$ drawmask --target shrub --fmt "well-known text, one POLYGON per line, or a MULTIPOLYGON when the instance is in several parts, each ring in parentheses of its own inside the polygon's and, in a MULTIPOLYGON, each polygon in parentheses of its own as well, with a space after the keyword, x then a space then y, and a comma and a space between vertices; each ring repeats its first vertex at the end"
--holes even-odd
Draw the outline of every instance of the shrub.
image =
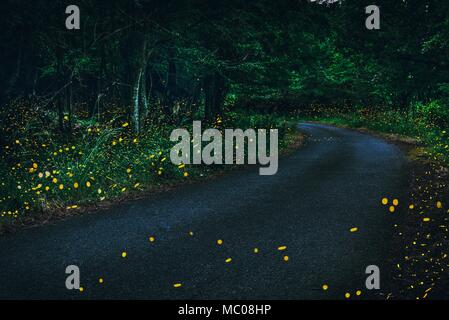
POLYGON ((431 125, 437 126, 441 128, 449 128, 449 106, 439 100, 433 100, 427 103, 419 103, 415 106, 418 117, 422 118, 431 125))

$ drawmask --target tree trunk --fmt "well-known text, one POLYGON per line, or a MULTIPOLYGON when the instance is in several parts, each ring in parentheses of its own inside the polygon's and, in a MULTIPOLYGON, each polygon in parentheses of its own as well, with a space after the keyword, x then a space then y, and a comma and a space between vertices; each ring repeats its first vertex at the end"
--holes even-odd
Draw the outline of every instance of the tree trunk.
POLYGON ((226 82, 225 78, 221 75, 217 73, 215 74, 214 89, 214 97, 213 116, 215 117, 217 116, 221 116, 223 112, 223 107, 224 101, 227 91, 226 82))
POLYGON ((22 52, 23 42, 23 35, 22 35, 19 48, 18 47, 18 52, 17 59, 14 72, 11 76, 8 82, 8 87, 6 91, 6 96, 13 94, 16 85, 20 77, 22 64, 23 50, 22 52))
POLYGON ((213 120, 217 116, 222 114, 222 109, 225 96, 227 91, 225 78, 216 71, 213 75, 206 75, 203 80, 203 85, 205 97, 205 120, 213 120))
POLYGON ((67 110, 68 114, 68 120, 66 126, 64 123, 64 128, 67 135, 70 135, 72 126, 72 122, 71 118, 72 114, 72 83, 70 83, 65 87, 64 92, 64 109, 67 110))
POLYGON ((201 84, 200 82, 195 84, 193 90, 191 98, 189 102, 188 111, 189 109, 189 116, 192 117, 194 113, 195 113, 198 111, 198 107, 201 94, 201 84))
POLYGON ((167 102, 165 103, 163 111, 169 117, 171 117, 177 93, 177 71, 176 64, 174 58, 174 54, 173 49, 170 49, 168 56, 168 66, 167 83, 166 92, 167 98, 167 102))
POLYGON ((205 120, 211 120, 212 116, 212 112, 214 103, 213 86, 214 88, 213 77, 210 75, 206 75, 203 80, 203 86, 205 98, 204 116, 205 120))
POLYGON ((140 103, 142 92, 141 94, 142 88, 142 78, 146 76, 145 71, 148 57, 147 54, 147 40, 145 36, 144 36, 141 50, 138 63, 138 67, 136 77, 132 89, 132 116, 133 128, 136 133, 140 133, 140 121, 141 123, 140 114, 140 103))
POLYGON ((147 91, 146 72, 144 71, 141 78, 141 90, 140 90, 142 105, 142 118, 144 119, 147 117, 149 110, 148 94, 147 91))
POLYGON ((142 69, 140 69, 137 74, 137 76, 133 86, 132 93, 132 106, 133 114, 132 118, 133 122, 133 128, 136 133, 140 133, 140 117, 139 102, 140 88, 142 73, 142 69))
POLYGON ((58 90, 56 98, 56 104, 58 112, 58 126, 61 133, 64 133, 64 100, 62 95, 64 94, 65 90, 62 90, 63 80, 64 79, 63 62, 62 63, 63 56, 62 47, 56 46, 55 52, 57 63, 56 83, 58 84, 57 89, 58 90))

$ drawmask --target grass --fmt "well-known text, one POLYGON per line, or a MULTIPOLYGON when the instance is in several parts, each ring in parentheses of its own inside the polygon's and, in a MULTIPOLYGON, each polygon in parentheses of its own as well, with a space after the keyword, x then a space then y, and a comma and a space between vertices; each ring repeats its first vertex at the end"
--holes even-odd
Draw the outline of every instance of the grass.
POLYGON ((418 112, 418 110, 412 108, 406 111, 396 110, 359 108, 342 110, 338 108, 333 108, 321 109, 317 108, 308 114, 301 117, 305 120, 312 120, 330 124, 347 126, 353 128, 364 128, 383 133, 400 135, 412 138, 419 145, 424 147, 424 153, 432 160, 443 164, 449 166, 449 139, 448 130, 446 122, 438 121, 435 118, 429 117, 427 113, 418 112))
MULTIPOLYGON (((71 121, 74 129, 69 136, 57 132, 55 116, 45 117, 39 109, 28 106, 16 105, 11 111, 1 113, 1 121, 9 125, 2 125, 1 161, 0 172, 2 179, 0 186, 0 223, 5 225, 29 218, 34 219, 43 213, 58 210, 79 210, 82 206, 123 197, 159 186, 181 183, 189 179, 204 178, 223 166, 209 166, 175 165, 171 163, 169 156, 170 150, 174 143, 169 140, 171 131, 178 127, 191 128, 191 121, 175 126, 148 121, 139 135, 133 134, 130 123, 125 115, 112 117, 101 122, 90 119, 82 113, 64 117, 66 122, 71 121)), ((280 151, 285 150, 293 143, 294 125, 289 119, 278 115, 244 114, 237 112, 229 112, 210 125, 219 129, 230 128, 279 128, 280 151)))

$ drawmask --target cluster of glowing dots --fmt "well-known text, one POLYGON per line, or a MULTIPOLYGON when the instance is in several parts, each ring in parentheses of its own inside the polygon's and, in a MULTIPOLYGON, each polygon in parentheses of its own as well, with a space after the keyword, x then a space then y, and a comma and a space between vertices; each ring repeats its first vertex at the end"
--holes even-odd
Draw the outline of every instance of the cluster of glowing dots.
MULTIPOLYGON (((150 154, 141 147, 138 137, 130 136, 131 132, 121 130, 114 139, 114 145, 120 142, 124 145, 129 145, 128 140, 133 142, 132 148, 139 144, 138 153, 127 149, 123 151, 130 152, 142 158, 130 163, 127 154, 119 149, 114 154, 110 153, 109 140, 80 140, 80 145, 56 145, 53 140, 43 143, 27 138, 12 140, 13 146, 23 146, 13 150, 6 146, 2 158, 7 155, 13 159, 15 164, 11 167, 10 175, 3 179, 9 183, 1 182, 0 188, 7 187, 7 192, 4 197, 0 198, 0 216, 16 218, 23 212, 39 208, 48 203, 50 207, 62 205, 69 209, 75 209, 73 201, 77 199, 85 199, 83 192, 90 197, 97 197, 101 201, 115 196, 121 191, 122 193, 132 188, 136 189, 144 187, 136 179, 150 171, 159 175, 165 170, 164 166, 171 166, 161 150, 153 150, 150 154), (87 158, 82 158, 84 148, 88 150, 94 145, 101 147, 98 154, 107 160, 102 167, 97 163, 90 163, 87 158), (117 175, 111 178, 95 180, 96 176, 102 177, 106 176, 104 170, 117 175), (146 160, 151 161, 151 170, 146 164, 146 160), (84 181, 86 173, 89 173, 88 181, 84 181), (144 164, 142 167, 133 165, 144 164), (83 180, 79 179, 82 174, 83 180)), ((179 173, 185 178, 190 176, 183 163, 179 168, 179 173)), ((89 126, 87 133, 100 133, 100 127, 89 126)), ((110 123, 103 128, 112 129, 118 129, 116 125, 110 123)), ((130 124, 125 122, 118 124, 119 127, 127 128, 130 124)), ((69 116, 64 116, 64 121, 68 121, 69 116)), ((90 157, 89 152, 85 157, 90 157)), ((155 147, 151 145, 151 150, 155 147)))
MULTIPOLYGON (((424 181, 428 186, 422 184, 419 179, 416 179, 418 185, 416 194, 413 194, 413 198, 422 198, 423 205, 417 205, 416 201, 407 205, 410 212, 419 215, 421 224, 417 226, 418 232, 414 231, 412 235, 411 245, 406 245, 405 248, 408 252, 404 257, 404 263, 397 263, 396 267, 401 273, 397 276, 403 280, 408 280, 404 276, 411 277, 411 284, 407 286, 407 290, 413 290, 417 300, 426 299, 432 289, 440 278, 440 274, 446 272, 447 262, 443 261, 448 257, 448 254, 440 251, 444 246, 447 237, 445 234, 449 230, 446 223, 442 222, 438 225, 438 229, 432 229, 433 234, 427 229, 421 229, 425 224, 442 219, 448 222, 448 218, 438 215, 433 218, 429 217, 428 213, 434 212, 434 209, 439 210, 443 210, 444 206, 441 200, 441 193, 434 190, 435 186, 440 189, 446 187, 446 183, 435 183, 435 181, 424 181), (439 248, 437 252, 433 251, 429 247, 439 248), (433 245, 428 241, 434 241, 433 245), (408 274, 401 274, 404 272, 408 274)), ((381 203, 385 206, 389 204, 388 198, 383 198, 381 203)), ((393 211, 390 207, 390 212, 394 212, 394 208, 400 202, 393 200, 393 211)), ((399 235, 403 236, 405 232, 400 232, 399 235)), ((387 299, 393 294, 389 292, 387 299)), ((430 171, 425 173, 430 176, 430 171)), ((395 224, 396 229, 399 226, 395 224)))
MULTIPOLYGON (((282 252, 287 250, 287 246, 283 245, 279 246, 278 246, 277 250, 282 252)), ((173 288, 181 288, 183 283, 179 282, 175 282, 177 283, 173 283, 173 288)), ((215 243, 219 246, 223 246, 224 242, 222 239, 217 239, 215 243)), ((128 257, 128 253, 126 251, 122 251, 121 256, 123 259, 128 257)), ((150 243, 155 242, 155 237, 153 236, 149 236, 148 239, 150 243)), ((258 254, 260 251, 260 249, 254 246, 253 251, 254 254, 258 254)), ((282 259, 287 263, 290 259, 288 255, 284 255, 282 259)), ((233 258, 229 257, 225 259, 225 263, 231 263, 233 258)), ((97 279, 99 284, 103 284, 105 280, 101 277, 97 279)), ((322 286, 323 290, 328 290, 328 285, 326 284, 322 286)), ((193 236, 195 234, 191 231, 188 232, 189 236, 193 236)), ((79 290, 80 292, 84 292, 84 288, 80 286, 79 290)), ((360 295, 359 291, 357 291, 356 295, 360 295)))
MULTIPOLYGON (((279 246, 278 246, 277 250, 282 252, 287 250, 287 246, 283 245, 279 246)), ((183 287, 181 282, 176 282, 178 283, 173 283, 173 288, 179 288, 183 287)), ((224 242, 222 239, 217 239, 216 242, 217 246, 222 246, 224 242)), ((123 258, 127 258, 128 254, 125 250, 121 252, 121 257, 123 258)), ((322 287, 323 290, 326 291, 330 288, 328 284, 323 284, 322 287)), ((257 254, 260 252, 260 248, 255 247, 254 249, 253 247, 253 253, 257 254)), ((148 238, 149 242, 155 242, 155 237, 153 236, 149 236, 148 238)), ((286 262, 290 260, 288 255, 284 255, 282 260, 286 262)), ((225 259, 225 263, 231 263, 233 258, 229 257, 225 259)), ((99 283, 102 284, 104 283, 104 279, 101 277, 97 279, 99 283)), ((351 293, 345 293, 345 298, 348 299, 351 297, 351 293)), ((360 296, 362 291, 358 290, 355 293, 356 296, 360 296)), ((359 229, 354 227, 350 229, 351 232, 355 232, 359 229)), ((195 234, 191 231, 188 232, 189 236, 193 236, 195 234)), ((79 290, 80 292, 84 292, 84 288, 80 286, 79 290)))
MULTIPOLYGON (((323 284, 322 286, 322 290, 324 291, 328 291, 329 289, 329 285, 327 284, 323 284)), ((350 299, 351 298, 351 294, 350 292, 346 292, 344 295, 344 296, 346 299, 350 299)), ((361 296, 362 292, 361 290, 357 290, 356 292, 355 290, 355 295, 357 296, 361 296)))
MULTIPOLYGON (((351 296, 352 295, 348 292, 346 292, 344 296, 345 296, 346 299, 349 299, 351 296)), ((362 290, 357 290, 355 293, 356 296, 360 296, 362 292, 360 291, 362 290)))
MULTIPOLYGON (((218 239, 217 238, 216 243, 218 246, 222 246, 224 243, 225 242, 221 239, 218 239)), ((285 251, 287 248, 287 246, 283 245, 277 248, 278 251, 285 251)), ((179 283, 174 283, 173 286, 175 288, 180 288, 182 287, 182 283, 178 282, 179 283)), ((258 254, 260 251, 260 249, 254 246, 253 251, 254 254, 258 254)), ((225 259, 225 263, 229 264, 230 263, 233 261, 231 257, 229 257, 225 259)), ((285 261, 285 262, 289 261, 289 256, 285 255, 283 257, 283 261, 285 261)), ((194 234, 191 230, 190 232, 189 230, 188 235, 192 237, 194 234)), ((153 242, 154 241, 154 237, 150 237, 150 242, 153 242)))
MULTIPOLYGON (((388 208, 389 212, 394 213, 396 210, 396 208, 399 204, 399 200, 397 199, 393 199, 391 204, 388 208)), ((381 200, 382 205, 387 206, 389 203, 389 199, 385 197, 381 200)))

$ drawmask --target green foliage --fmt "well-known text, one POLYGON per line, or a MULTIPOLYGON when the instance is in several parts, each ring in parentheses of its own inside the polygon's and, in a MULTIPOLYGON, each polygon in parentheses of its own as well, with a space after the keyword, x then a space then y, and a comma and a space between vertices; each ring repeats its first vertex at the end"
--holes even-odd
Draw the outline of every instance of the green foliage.
MULTIPOLYGON (((119 116, 120 110, 111 113, 115 115, 107 121, 100 122, 84 117, 80 114, 72 115, 75 129, 69 140, 55 132, 42 130, 42 123, 52 123, 56 115, 42 114, 39 107, 32 108, 24 106, 24 113, 2 113, 2 119, 9 119, 18 124, 15 128, 4 126, 0 131, 5 142, 1 147, 0 172, 3 178, 0 187, 0 217, 7 218, 32 218, 37 211, 59 208, 76 210, 88 204, 122 197, 161 185, 178 183, 186 180, 203 177, 216 168, 187 165, 176 166, 171 163, 169 156, 171 147, 175 144, 169 140, 171 131, 178 125, 147 123, 139 136, 134 134, 128 121, 119 116), (28 123, 25 127, 19 124, 28 123)), ((217 119, 214 126, 220 129, 229 128, 279 128, 281 148, 286 145, 286 135, 289 125, 283 117, 272 115, 245 114, 236 112, 230 112, 224 115, 224 120, 217 119)), ((186 123, 182 126, 189 129, 192 123, 186 123)))
POLYGON ((441 101, 437 100, 434 100, 427 103, 418 103, 415 107, 419 117, 425 120, 425 121, 433 126, 444 128, 449 128, 449 108, 447 104, 445 104, 441 101))
POLYGON ((311 119, 338 125, 343 125, 355 128, 368 128, 380 132, 396 134, 409 137, 416 139, 418 143, 425 147, 430 158, 445 164, 449 166, 449 138, 447 122, 440 121, 447 118, 447 108, 442 108, 440 102, 436 101, 432 101, 425 105, 419 104, 407 111, 393 110, 386 108, 374 110, 370 108, 355 108, 343 111, 339 108, 317 108, 307 115, 303 115, 303 119, 311 119))

